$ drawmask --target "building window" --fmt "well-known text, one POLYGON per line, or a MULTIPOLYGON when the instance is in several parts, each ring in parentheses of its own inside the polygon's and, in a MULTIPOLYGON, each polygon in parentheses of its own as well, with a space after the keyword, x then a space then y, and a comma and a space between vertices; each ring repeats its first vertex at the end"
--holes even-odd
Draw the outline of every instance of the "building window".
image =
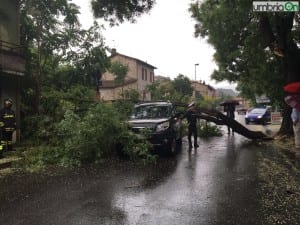
POLYGON ((150 82, 154 82, 154 76, 153 72, 150 72, 150 82))
POLYGON ((143 68, 142 69, 142 80, 143 80, 147 81, 148 77, 147 74, 148 76, 147 72, 147 69, 143 68))

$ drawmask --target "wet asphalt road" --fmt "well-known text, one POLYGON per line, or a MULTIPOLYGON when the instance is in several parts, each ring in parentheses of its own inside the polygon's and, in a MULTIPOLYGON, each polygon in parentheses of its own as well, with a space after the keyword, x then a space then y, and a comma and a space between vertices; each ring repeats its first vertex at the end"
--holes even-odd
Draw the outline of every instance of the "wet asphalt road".
POLYGON ((0 224, 11 225, 84 225, 115 224, 180 225, 184 224, 191 225, 248 225, 261 224, 260 218, 258 187, 256 168, 257 152, 261 146, 239 135, 229 136, 225 133, 225 136, 199 140, 200 147, 196 150, 188 151, 185 138, 181 150, 176 157, 159 159, 157 164, 145 167, 126 162, 107 162, 99 168, 89 168, 51 173, 47 175, 37 174, 30 175, 20 174, 0 180, 0 224))

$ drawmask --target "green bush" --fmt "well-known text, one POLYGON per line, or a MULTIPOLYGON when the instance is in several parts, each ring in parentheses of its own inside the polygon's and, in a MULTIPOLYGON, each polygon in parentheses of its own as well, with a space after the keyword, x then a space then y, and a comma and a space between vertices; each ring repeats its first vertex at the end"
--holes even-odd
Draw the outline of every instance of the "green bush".
MULTIPOLYGON (((197 128, 198 136, 201 137, 207 137, 222 136, 223 134, 219 127, 211 123, 202 120, 198 122, 197 123, 197 128)), ((185 123, 183 123, 183 130, 185 135, 189 134, 188 133, 188 125, 185 121, 185 123)))
POLYGON ((222 136, 222 132, 219 127, 215 125, 205 121, 200 121, 200 126, 198 126, 198 136, 203 137, 222 136))
POLYGON ((98 103, 94 108, 90 108, 82 118, 73 111, 67 110, 62 121, 56 125, 55 131, 50 135, 55 141, 49 141, 51 145, 45 146, 42 144, 25 154, 25 161, 28 165, 28 168, 40 168, 46 165, 54 164, 68 167, 79 166, 92 163, 100 163, 104 158, 116 155, 117 146, 122 146, 122 150, 124 155, 128 156, 130 160, 140 160, 144 163, 155 161, 155 157, 149 153, 150 145, 145 141, 140 141, 128 128, 128 124, 121 118, 123 117, 115 107, 111 104, 98 103))
POLYGON ((111 105, 105 104, 98 104, 87 113, 85 117, 81 118, 71 111, 67 111, 65 115, 65 119, 59 124, 58 129, 62 141, 60 149, 65 157, 63 157, 71 161, 62 162, 64 164, 75 164, 75 165, 101 161, 102 158, 112 154, 114 150, 117 141, 126 128, 125 124, 121 121, 118 113, 111 105))

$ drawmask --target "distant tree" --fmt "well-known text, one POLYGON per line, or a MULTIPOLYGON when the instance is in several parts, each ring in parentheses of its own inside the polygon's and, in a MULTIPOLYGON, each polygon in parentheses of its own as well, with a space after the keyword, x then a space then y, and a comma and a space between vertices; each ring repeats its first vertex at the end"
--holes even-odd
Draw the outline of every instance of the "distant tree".
POLYGON ((179 95, 179 99, 180 101, 187 97, 191 97, 193 92, 193 87, 192 89, 191 83, 188 77, 185 76, 181 74, 180 74, 172 81, 172 85, 173 87, 175 92, 179 95))
POLYGON ((115 24, 121 23, 127 20, 131 22, 135 22, 135 18, 141 15, 141 14, 149 12, 149 11, 153 6, 155 4, 155 0, 99 0, 92 0, 91 2, 94 15, 95 18, 102 18, 107 21, 112 25, 117 25, 115 24))
POLYGON ((167 83, 168 83, 172 82, 170 80, 163 83, 158 82, 160 81, 154 81, 153 83, 149 84, 146 86, 146 90, 150 93, 152 101, 153 100, 165 100, 165 99, 168 94, 167 83))
POLYGON ((121 84, 122 86, 122 92, 121 94, 123 97, 124 100, 124 93, 123 93, 125 78, 127 74, 129 69, 128 66, 123 64, 118 61, 116 61, 111 63, 110 72, 114 74, 115 78, 115 83, 117 84, 121 84))

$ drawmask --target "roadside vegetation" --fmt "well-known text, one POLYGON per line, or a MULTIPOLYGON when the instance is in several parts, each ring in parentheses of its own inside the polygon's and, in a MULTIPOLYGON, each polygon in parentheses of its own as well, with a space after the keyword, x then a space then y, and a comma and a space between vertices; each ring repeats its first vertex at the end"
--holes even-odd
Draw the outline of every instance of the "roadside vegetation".
POLYGON ((260 186, 259 196, 260 195, 262 211, 264 220, 262 224, 270 225, 277 224, 287 225, 294 224, 298 224, 300 220, 300 165, 299 160, 291 150, 294 144, 294 140, 290 138, 285 138, 270 144, 266 148, 267 150, 259 152, 258 171, 260 186))
MULTIPOLYGON (((75 85, 63 91, 43 87, 43 96, 41 99, 40 109, 41 115, 36 114, 24 116, 22 123, 22 144, 19 148, 19 155, 24 159, 19 165, 30 171, 39 170, 50 166, 76 167, 91 164, 100 164, 105 160, 112 157, 120 157, 145 164, 150 163, 155 163, 157 157, 151 153, 151 145, 145 140, 138 140, 136 135, 131 132, 126 121, 131 111, 134 104, 138 101, 136 93, 125 93, 130 99, 125 99, 121 95, 119 100, 113 103, 98 102, 93 100, 95 94, 94 90, 85 87, 81 85, 75 85)), ((178 102, 187 103, 182 101, 182 96, 188 96, 174 89, 180 85, 179 80, 185 80, 185 77, 179 75, 177 81, 170 81, 165 84, 169 87, 163 95, 178 102)), ((222 135, 220 130, 217 126, 200 120, 198 128, 200 137, 218 136, 222 135)), ((210 104, 211 100, 199 99, 199 104, 210 104)), ((185 81, 183 87, 179 90, 184 90, 185 81)), ((182 111, 187 110, 183 106, 182 111)))

